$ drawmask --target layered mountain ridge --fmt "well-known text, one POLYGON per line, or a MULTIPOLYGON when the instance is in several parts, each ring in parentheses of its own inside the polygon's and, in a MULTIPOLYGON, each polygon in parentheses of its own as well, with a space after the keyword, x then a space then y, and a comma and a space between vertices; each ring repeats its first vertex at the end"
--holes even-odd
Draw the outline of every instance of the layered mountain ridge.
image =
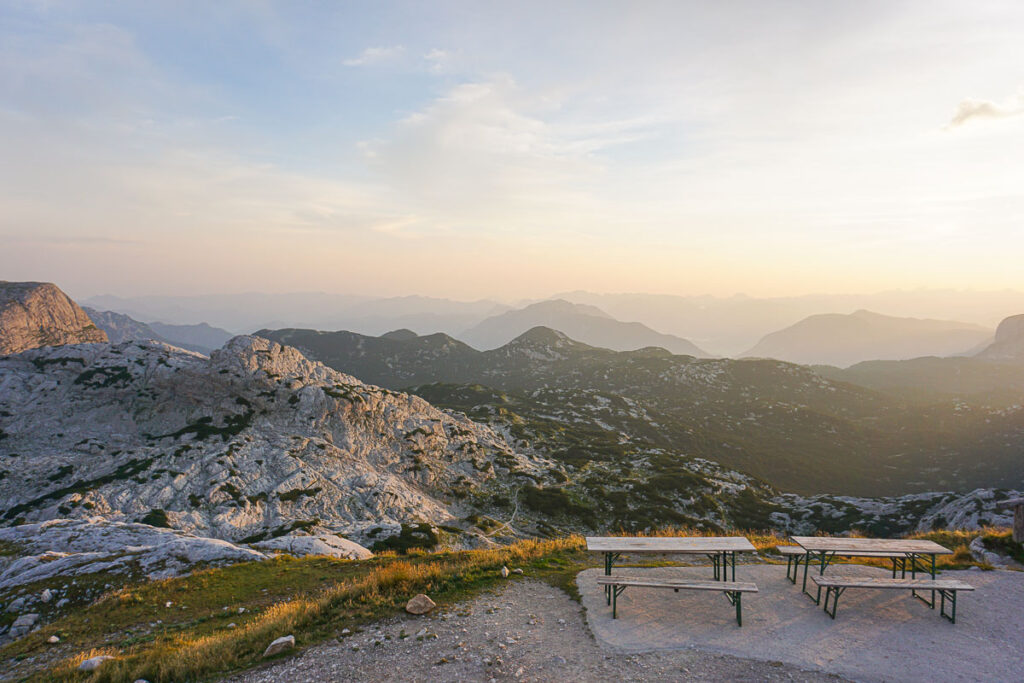
POLYGON ((520 309, 511 310, 486 319, 475 326, 455 336, 477 349, 488 350, 503 346, 533 328, 544 327, 555 329, 573 339, 589 345, 619 351, 630 351, 653 346, 662 347, 673 353, 704 358, 711 355, 688 340, 672 335, 660 333, 639 322, 623 322, 612 317, 597 307, 555 299, 532 304, 520 309))
MULTIPOLYGON (((980 486, 1019 486, 1019 444, 1024 433, 1024 407, 985 400, 968 404, 945 396, 923 406, 908 404, 900 397, 826 379, 808 367, 772 360, 697 359, 656 349, 616 352, 575 342, 557 331, 537 327, 498 349, 480 352, 442 334, 401 340, 305 330, 261 331, 261 335, 298 347, 310 357, 391 388, 408 388, 438 405, 463 410, 481 421, 508 410, 537 429, 550 421, 572 426, 574 432, 592 434, 583 441, 596 451, 609 447, 626 459, 631 449, 660 448, 682 455, 707 459, 761 478, 782 489, 809 494, 825 491, 855 495, 892 495, 931 490, 967 490, 980 486)), ((547 445, 556 454, 570 443, 547 445)))

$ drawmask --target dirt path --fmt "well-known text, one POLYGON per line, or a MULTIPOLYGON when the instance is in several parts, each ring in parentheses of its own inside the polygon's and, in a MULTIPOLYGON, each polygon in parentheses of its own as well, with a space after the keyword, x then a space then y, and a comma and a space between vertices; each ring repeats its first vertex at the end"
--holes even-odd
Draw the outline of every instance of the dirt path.
MULTIPOLYGON (((600 648, 586 625, 582 607, 563 592, 543 583, 528 580, 511 582, 506 586, 449 609, 439 609, 427 617, 406 616, 383 621, 362 632, 309 648, 298 657, 277 662, 229 679, 239 683, 268 683, 280 681, 623 681, 701 680, 758 681, 841 681, 838 677, 802 670, 792 666, 687 650, 627 655, 609 654, 600 648)), ((300 646, 302 634, 295 634, 300 646)))

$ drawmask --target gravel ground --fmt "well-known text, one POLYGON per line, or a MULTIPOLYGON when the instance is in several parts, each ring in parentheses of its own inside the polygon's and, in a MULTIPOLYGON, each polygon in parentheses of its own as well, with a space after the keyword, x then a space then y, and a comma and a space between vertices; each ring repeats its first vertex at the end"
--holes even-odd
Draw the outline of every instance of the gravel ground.
MULTIPOLYGON (((842 681, 839 677, 808 671, 781 663, 750 660, 691 649, 635 654, 612 654, 601 649, 588 628, 582 607, 561 591, 541 582, 520 579, 465 603, 437 610, 425 617, 406 616, 382 621, 367 629, 306 649, 297 657, 281 660, 228 679, 240 683, 267 683, 281 681, 605 681, 717 680, 740 681, 842 681)), ((295 634, 300 647, 302 634, 295 634)))

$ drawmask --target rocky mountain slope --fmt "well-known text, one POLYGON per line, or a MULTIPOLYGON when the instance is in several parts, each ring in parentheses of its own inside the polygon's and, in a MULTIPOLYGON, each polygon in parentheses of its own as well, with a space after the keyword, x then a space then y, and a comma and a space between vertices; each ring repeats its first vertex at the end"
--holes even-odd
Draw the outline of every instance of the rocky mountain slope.
POLYGON ((80 307, 55 285, 50 283, 0 281, 0 356, 43 346, 105 342, 107 337, 80 307))
POLYGON ((860 310, 848 315, 836 314, 813 315, 787 328, 767 335, 745 353, 744 357, 773 358, 801 364, 818 364, 845 367, 859 362, 871 360, 895 360, 929 356, 949 356, 962 353, 988 339, 992 333, 988 328, 967 323, 886 316, 864 310, 860 310))
MULTIPOLYGON (((553 330, 538 327, 497 350, 478 352, 444 335, 399 340, 297 330, 264 331, 260 334, 291 344, 336 368, 371 378, 376 383, 394 388, 415 386, 413 391, 438 404, 466 411, 479 420, 491 411, 528 410, 542 420, 562 422, 558 429, 568 436, 579 434, 585 424, 606 435, 610 448, 634 439, 643 444, 713 461, 760 478, 782 489, 809 494, 824 492, 863 495, 892 495, 933 490, 965 490, 996 485, 1015 488, 1022 480, 1019 465, 1024 434, 1024 412, 1020 405, 969 403, 948 398, 922 406, 847 383, 826 380, 809 368, 773 360, 703 360, 654 349, 618 353, 581 344, 553 330)), ((589 435, 580 449, 586 454, 589 435)))
POLYGON ((257 541, 301 529, 324 529, 363 539, 380 540, 414 522, 452 523, 521 481, 544 482, 550 468, 541 457, 516 452, 501 435, 464 417, 438 410, 419 398, 371 386, 305 358, 296 350, 254 337, 238 337, 208 358, 154 342, 83 345, 31 350, 0 360, 0 524, 98 516, 115 521, 138 521, 231 540, 257 541))
POLYGON ((557 330, 576 340, 589 345, 619 351, 629 351, 649 347, 661 347, 673 353, 704 358, 711 355, 686 339, 657 332, 641 323, 617 320, 596 307, 559 300, 549 300, 506 312, 489 318, 456 336, 474 348, 487 350, 502 346, 534 327, 542 326, 557 330))
POLYGON ((219 348, 233 336, 227 331, 212 327, 204 323, 196 325, 173 325, 162 323, 143 323, 123 314, 110 311, 101 311, 88 307, 82 307, 100 329, 104 331, 111 342, 154 340, 207 355, 214 349, 219 348))
POLYGON ((1006 318, 998 326, 993 343, 977 355, 980 358, 990 360, 1019 362, 1024 361, 1024 314, 1006 318))

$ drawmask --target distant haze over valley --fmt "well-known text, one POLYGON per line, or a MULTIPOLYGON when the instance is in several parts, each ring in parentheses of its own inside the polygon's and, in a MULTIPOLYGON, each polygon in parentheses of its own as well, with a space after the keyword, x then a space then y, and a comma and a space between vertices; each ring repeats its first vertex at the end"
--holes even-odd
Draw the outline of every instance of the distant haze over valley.
MULTIPOLYGON (((648 329, 637 336, 637 329, 625 338, 663 342, 642 344, 661 346, 682 354, 689 343, 698 349, 693 355, 736 356, 751 352, 763 338, 818 314, 850 315, 861 309, 884 316, 952 321, 957 328, 993 331, 1002 319, 1024 311, 1024 291, 988 291, 921 290, 841 295, 816 294, 779 298, 692 296, 653 294, 601 294, 579 291, 562 293, 541 301, 505 302, 489 299, 463 301, 425 296, 377 297, 312 292, 179 296, 92 296, 81 301, 94 309, 118 312, 145 323, 192 324, 206 323, 236 334, 290 327, 330 331, 345 330, 375 336, 404 327, 421 335, 442 332, 482 349, 499 346, 535 324, 560 329, 559 315, 565 327, 586 322, 602 325, 596 319, 602 317, 622 323, 636 323, 648 329), (592 307, 577 309, 528 308, 542 302, 562 301, 592 307), (683 344, 675 347, 671 337, 678 338, 683 344)), ((913 346, 887 358, 905 358, 917 355, 945 355, 947 348, 922 343, 917 351, 913 346)), ((966 344, 961 348, 949 347, 948 354, 969 353, 982 340, 965 333, 966 344)), ((621 343, 575 336, 579 340, 610 348, 625 348, 621 343)), ((851 362, 873 358, 869 356, 853 356, 851 362)), ((818 362, 807 356, 801 362, 818 362)))

